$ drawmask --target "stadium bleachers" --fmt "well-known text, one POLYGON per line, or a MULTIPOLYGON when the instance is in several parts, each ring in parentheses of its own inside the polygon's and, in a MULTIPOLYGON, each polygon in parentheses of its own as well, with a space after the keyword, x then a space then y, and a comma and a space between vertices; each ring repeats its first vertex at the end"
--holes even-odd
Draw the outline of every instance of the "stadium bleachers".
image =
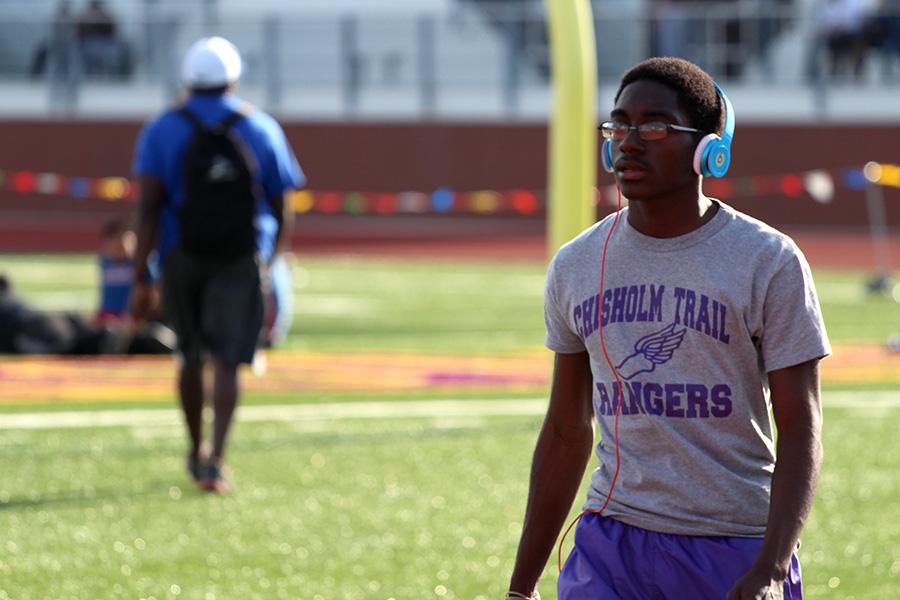
MULTIPOLYGON (((46 73, 33 73, 36 55, 52 34, 56 0, 0 0, 0 115, 10 117, 60 115, 146 116, 174 98, 179 90, 178 63, 185 48, 198 36, 224 34, 241 48, 247 68, 241 91, 248 99, 288 118, 330 119, 343 117, 413 120, 424 117, 498 119, 545 119, 550 110, 549 51, 542 0, 394 0, 376 3, 366 0, 109 0, 105 3, 116 21, 122 46, 129 53, 129 69, 113 76, 72 76, 72 82, 61 82, 46 73)), ((699 1, 685 4, 691 35, 683 53, 701 64, 732 90, 734 96, 752 99, 751 119, 900 118, 900 105, 892 101, 900 81, 900 56, 871 49, 863 75, 857 80, 829 81, 811 76, 817 64, 812 52, 818 25, 814 1, 745 0, 708 5, 699 1), (736 21, 742 26, 737 41, 725 35, 736 21), (863 100, 875 107, 874 113, 856 108, 863 100)), ((594 0, 601 101, 606 102, 610 87, 626 67, 658 50, 660 21, 649 0, 594 0)), ((76 18, 85 1, 71 3, 76 18)))

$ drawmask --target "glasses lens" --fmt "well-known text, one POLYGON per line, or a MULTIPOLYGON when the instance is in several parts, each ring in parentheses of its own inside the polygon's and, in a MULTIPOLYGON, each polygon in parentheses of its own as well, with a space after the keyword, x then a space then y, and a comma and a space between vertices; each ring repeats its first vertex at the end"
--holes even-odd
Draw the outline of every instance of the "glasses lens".
POLYGON ((604 133, 604 137, 608 139, 621 140, 625 138, 628 134, 630 127, 624 123, 613 121, 604 122, 601 127, 604 133))
POLYGON ((639 128, 640 137, 645 140, 658 140, 667 136, 668 128, 666 124, 662 122, 651 122, 641 125, 639 128))
POLYGON ((616 134, 616 123, 608 121, 607 122, 603 122, 600 126, 601 133, 604 139, 613 139, 616 134))

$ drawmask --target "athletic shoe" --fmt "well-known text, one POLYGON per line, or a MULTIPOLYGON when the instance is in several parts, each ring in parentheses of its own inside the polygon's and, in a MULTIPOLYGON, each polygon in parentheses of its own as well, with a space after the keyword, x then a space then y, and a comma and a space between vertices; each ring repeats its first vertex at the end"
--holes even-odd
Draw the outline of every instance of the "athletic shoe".
POLYGON ((229 483, 222 473, 222 467, 213 462, 209 462, 204 466, 203 471, 198 482, 200 489, 204 491, 221 494, 225 494, 229 492, 231 488, 229 483))
POLYGON ((199 484, 203 477, 205 470, 205 465, 203 460, 199 457, 189 455, 187 459, 187 470, 194 483, 199 484))

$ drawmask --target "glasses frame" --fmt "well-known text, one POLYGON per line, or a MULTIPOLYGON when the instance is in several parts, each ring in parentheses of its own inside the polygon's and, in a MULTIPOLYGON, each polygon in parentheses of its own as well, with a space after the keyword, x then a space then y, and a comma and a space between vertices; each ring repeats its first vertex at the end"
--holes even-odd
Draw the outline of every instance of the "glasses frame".
POLYGON ((641 140, 646 141, 658 141, 666 138, 670 131, 694 133, 701 133, 701 131, 694 128, 668 123, 664 121, 654 121, 637 125, 627 125, 618 121, 610 120, 601 123, 598 127, 603 138, 612 141, 621 141, 627 138, 631 131, 636 130, 641 140), (648 126, 661 124, 665 126, 665 133, 661 137, 655 138, 647 138, 644 134, 650 130, 648 126), (612 126, 615 123, 627 127, 627 132, 621 138, 616 138, 612 126))

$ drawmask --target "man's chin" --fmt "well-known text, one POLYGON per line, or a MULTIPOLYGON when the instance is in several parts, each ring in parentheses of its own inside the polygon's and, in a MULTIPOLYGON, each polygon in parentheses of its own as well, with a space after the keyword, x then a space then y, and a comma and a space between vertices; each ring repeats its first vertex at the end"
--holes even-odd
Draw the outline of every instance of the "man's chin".
POLYGON ((659 195, 654 192, 653 186, 649 186, 645 180, 637 181, 632 181, 622 180, 618 182, 619 188, 623 196, 630 201, 641 200, 649 200, 659 195))

